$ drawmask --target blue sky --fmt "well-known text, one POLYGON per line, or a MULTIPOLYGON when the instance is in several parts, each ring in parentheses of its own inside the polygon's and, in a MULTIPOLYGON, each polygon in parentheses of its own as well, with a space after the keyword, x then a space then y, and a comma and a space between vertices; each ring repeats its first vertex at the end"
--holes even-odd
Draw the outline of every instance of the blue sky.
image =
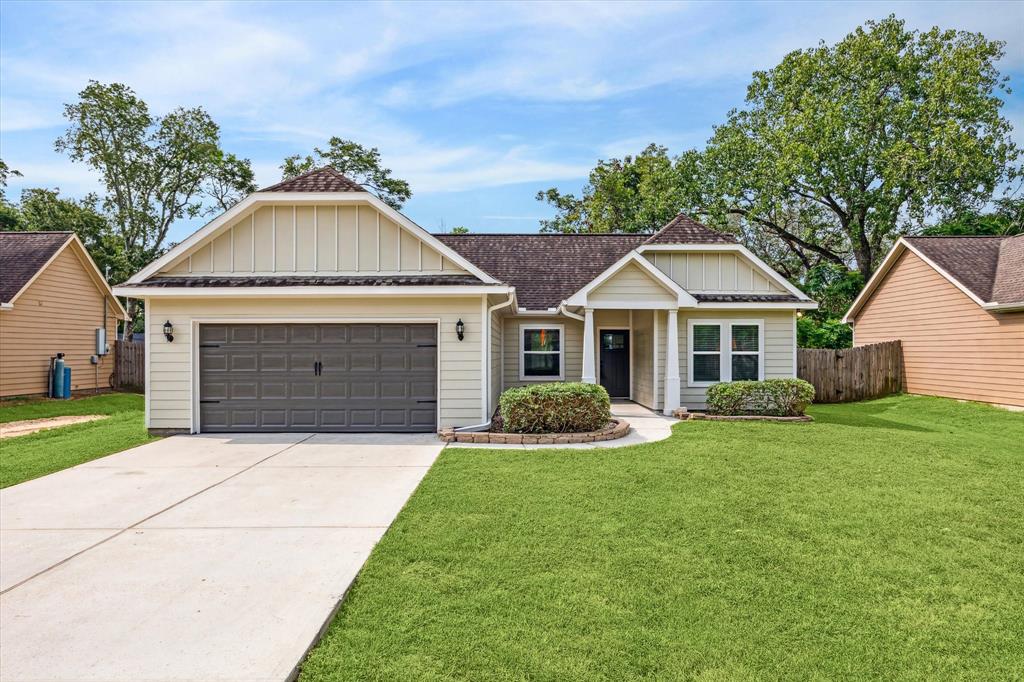
MULTIPOLYGON (((93 173, 53 151, 53 141, 63 130, 62 109, 90 79, 128 83, 159 115, 177 106, 204 106, 221 126, 223 148, 253 161, 259 185, 275 183, 283 156, 307 152, 334 134, 378 147, 396 176, 409 180, 415 195, 403 211, 428 230, 464 224, 477 232, 532 232, 552 210, 533 199, 537 191, 551 186, 577 192, 597 159, 637 152, 653 140, 675 152, 702 145, 730 108, 741 106, 752 70, 772 67, 787 51, 838 39, 868 19, 894 12, 915 28, 938 26, 976 31, 1008 42, 1001 69, 1019 89, 1024 75, 1024 3, 525 3, 280 3, 4 3, 0 4, 0 157, 25 174, 8 188, 13 197, 27 186, 57 187, 75 197, 99 188, 93 173)), ((1018 144, 1024 144, 1024 94, 1008 95, 1005 114, 1013 121, 1018 144)), ((183 221, 170 236, 178 241, 199 225, 183 221)))

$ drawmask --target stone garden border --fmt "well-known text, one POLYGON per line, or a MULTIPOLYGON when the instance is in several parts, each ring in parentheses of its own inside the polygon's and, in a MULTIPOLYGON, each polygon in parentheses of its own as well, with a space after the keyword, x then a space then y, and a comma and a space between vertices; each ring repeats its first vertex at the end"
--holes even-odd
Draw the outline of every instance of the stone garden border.
POLYGON ((613 440, 623 437, 628 433, 630 426, 628 422, 622 419, 612 419, 606 427, 597 431, 578 433, 519 434, 511 433, 485 432, 457 432, 452 428, 440 429, 439 434, 440 439, 446 443, 511 444, 542 444, 558 445, 595 442, 613 440))
POLYGON ((745 415, 712 415, 701 413, 689 413, 688 419, 697 420, 728 421, 770 421, 793 422, 810 422, 814 421, 812 417, 808 415, 796 416, 745 415))

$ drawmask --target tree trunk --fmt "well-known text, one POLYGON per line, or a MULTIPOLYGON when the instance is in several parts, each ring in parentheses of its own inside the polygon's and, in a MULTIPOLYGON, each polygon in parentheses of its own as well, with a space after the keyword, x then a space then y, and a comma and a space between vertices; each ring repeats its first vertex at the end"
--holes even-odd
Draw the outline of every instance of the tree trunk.
POLYGON ((132 341, 134 332, 134 323, 138 313, 138 299, 128 298, 126 304, 127 317, 124 323, 123 336, 123 341, 132 341))

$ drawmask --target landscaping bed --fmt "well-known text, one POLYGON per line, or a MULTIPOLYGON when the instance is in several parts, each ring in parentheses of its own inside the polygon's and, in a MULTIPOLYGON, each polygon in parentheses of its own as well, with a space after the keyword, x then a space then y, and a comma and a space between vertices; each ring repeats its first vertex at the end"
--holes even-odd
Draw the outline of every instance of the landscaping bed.
POLYGON ((594 431, 575 433, 553 433, 531 434, 508 433, 497 431, 475 432, 457 432, 453 429, 444 429, 438 434, 444 442, 472 443, 485 444, 489 443, 504 444, 553 444, 557 445, 606 441, 621 438, 627 434, 630 427, 627 421, 620 419, 611 419, 604 428, 594 431))

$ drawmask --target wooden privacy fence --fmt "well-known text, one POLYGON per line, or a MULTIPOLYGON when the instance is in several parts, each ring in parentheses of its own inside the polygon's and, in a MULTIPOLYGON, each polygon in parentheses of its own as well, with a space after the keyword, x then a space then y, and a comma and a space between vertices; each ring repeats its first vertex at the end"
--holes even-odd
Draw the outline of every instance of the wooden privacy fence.
POLYGON ((797 349, 797 375, 814 386, 816 393, 815 402, 822 403, 848 402, 880 397, 901 392, 903 388, 903 358, 900 340, 895 340, 846 349, 797 349))
POLYGON ((115 368, 112 380, 112 388, 143 388, 145 384, 145 342, 115 341, 115 368))

